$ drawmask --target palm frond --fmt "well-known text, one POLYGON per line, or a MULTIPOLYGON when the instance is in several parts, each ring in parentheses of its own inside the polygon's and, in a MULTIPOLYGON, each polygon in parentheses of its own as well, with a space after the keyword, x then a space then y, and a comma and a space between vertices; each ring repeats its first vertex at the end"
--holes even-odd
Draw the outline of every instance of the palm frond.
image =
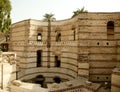
POLYGON ((80 10, 79 8, 75 11, 73 11, 73 15, 72 18, 81 13, 89 12, 86 10, 85 9, 83 6, 80 10))
POLYGON ((51 14, 46 13, 43 17, 44 17, 44 20, 49 20, 53 18, 54 14, 50 13, 51 14))

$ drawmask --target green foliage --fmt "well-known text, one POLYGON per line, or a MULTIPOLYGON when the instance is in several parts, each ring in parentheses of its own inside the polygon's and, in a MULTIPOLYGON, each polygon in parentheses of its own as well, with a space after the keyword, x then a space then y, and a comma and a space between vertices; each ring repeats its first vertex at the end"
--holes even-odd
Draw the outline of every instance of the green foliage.
POLYGON ((86 8, 82 7, 80 10, 79 8, 75 11, 72 12, 74 13, 72 17, 72 18, 81 13, 87 13, 88 11, 84 9, 86 8))
POLYGON ((54 14, 50 13, 51 14, 46 13, 43 17, 44 17, 44 21, 48 21, 52 19, 53 19, 54 14))
POLYGON ((9 0, 0 0, 0 31, 4 33, 5 35, 9 32, 11 23, 10 13, 11 11, 11 4, 9 0))

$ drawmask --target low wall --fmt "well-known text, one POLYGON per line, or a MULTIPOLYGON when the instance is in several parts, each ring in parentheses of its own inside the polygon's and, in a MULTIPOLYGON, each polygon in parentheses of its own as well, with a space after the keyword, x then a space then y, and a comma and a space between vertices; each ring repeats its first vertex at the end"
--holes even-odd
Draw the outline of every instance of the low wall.
POLYGON ((113 71, 112 75, 111 86, 111 92, 120 92, 120 68, 115 68, 113 71))
POLYGON ((47 84, 47 88, 42 88, 39 84, 35 84, 22 82, 18 80, 16 80, 12 83, 14 84, 10 86, 10 90, 11 88, 10 92, 98 92, 96 91, 100 88, 100 84, 90 82, 89 80, 88 82, 86 78, 81 78, 83 77, 69 81, 60 83, 60 84, 55 83, 49 84, 47 84))
POLYGON ((15 61, 16 57, 16 54, 11 52, 1 52, 0 55, 0 88, 3 89, 7 89, 9 85, 10 85, 12 81, 16 79, 16 65, 15 61))
POLYGON ((37 84, 34 84, 22 82, 18 81, 14 81, 13 83, 14 84, 10 86, 10 92, 48 92, 48 89, 46 89, 39 86, 41 85, 37 84))

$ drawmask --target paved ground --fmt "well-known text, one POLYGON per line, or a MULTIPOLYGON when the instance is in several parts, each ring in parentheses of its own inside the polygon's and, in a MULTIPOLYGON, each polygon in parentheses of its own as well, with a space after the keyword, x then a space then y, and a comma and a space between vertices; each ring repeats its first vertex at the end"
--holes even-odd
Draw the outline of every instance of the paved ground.
POLYGON ((8 91, 0 90, 0 92, 10 92, 8 91))

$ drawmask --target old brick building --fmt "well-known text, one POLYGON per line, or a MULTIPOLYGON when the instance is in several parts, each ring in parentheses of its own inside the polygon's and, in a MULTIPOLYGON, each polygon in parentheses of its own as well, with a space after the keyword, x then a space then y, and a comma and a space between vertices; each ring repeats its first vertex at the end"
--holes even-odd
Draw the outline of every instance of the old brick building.
POLYGON ((73 18, 59 21, 51 21, 51 30, 48 30, 48 22, 47 22, 40 20, 35 20, 31 19, 25 20, 12 24, 10 40, 9 48, 11 52, 12 51, 16 52, 19 60, 18 62, 19 68, 18 75, 18 79, 25 80, 31 79, 36 77, 38 75, 42 75, 46 78, 46 82, 50 83, 53 82, 54 77, 59 76, 63 82, 64 81, 65 81, 77 78, 78 76, 82 76, 87 78, 91 81, 100 82, 110 81, 111 77, 112 69, 116 67, 120 67, 120 13, 115 12, 117 13, 82 13, 77 16, 73 18), (50 34, 50 38, 48 40, 48 34, 50 34))

